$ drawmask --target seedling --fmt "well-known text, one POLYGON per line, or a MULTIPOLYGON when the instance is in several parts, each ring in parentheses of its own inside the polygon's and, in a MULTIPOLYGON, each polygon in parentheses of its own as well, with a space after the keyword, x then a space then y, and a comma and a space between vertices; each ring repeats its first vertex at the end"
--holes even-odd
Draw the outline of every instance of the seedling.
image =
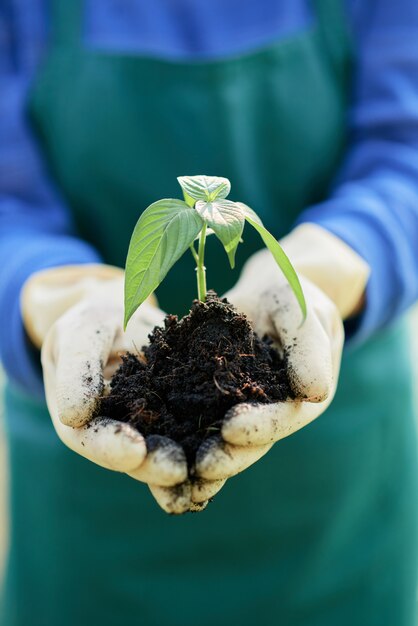
POLYGON ((306 303, 298 277, 288 258, 276 239, 269 233, 256 213, 247 205, 226 199, 231 189, 230 181, 226 178, 198 175, 177 178, 183 191, 184 201, 177 199, 162 199, 152 204, 143 212, 136 225, 131 239, 126 263, 125 282, 125 311, 124 328, 137 309, 164 279, 171 268, 189 247, 196 263, 198 300, 204 302, 206 298, 206 269, 204 263, 205 245, 207 236, 212 233, 222 242, 232 268, 234 268, 237 246, 241 243, 245 222, 251 225, 259 234, 288 281, 300 306, 304 320, 306 316, 306 303), (197 239, 198 249, 194 246, 197 239))

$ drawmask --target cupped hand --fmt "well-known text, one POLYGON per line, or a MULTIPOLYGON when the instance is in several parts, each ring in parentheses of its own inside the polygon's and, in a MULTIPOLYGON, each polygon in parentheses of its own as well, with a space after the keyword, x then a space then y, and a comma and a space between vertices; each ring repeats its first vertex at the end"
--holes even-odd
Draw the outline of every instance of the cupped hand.
POLYGON ((47 404, 56 432, 65 445, 80 455, 105 468, 126 473, 134 479, 147 483, 162 508, 169 512, 180 513, 190 509, 192 490, 187 481, 187 464, 184 452, 180 445, 165 437, 154 436, 147 441, 133 426, 98 415, 101 397, 107 393, 111 377, 120 362, 120 355, 128 351, 135 352, 145 344, 152 329, 163 322, 164 313, 149 301, 142 304, 130 321, 127 331, 123 332, 123 271, 105 266, 67 266, 38 273, 29 279, 22 294, 22 310, 27 330, 34 343, 40 347, 47 404))
POLYGON ((307 305, 307 317, 303 324, 301 311, 293 293, 277 266, 273 265, 267 251, 262 251, 251 258, 235 288, 226 294, 227 299, 249 318, 256 332, 261 336, 267 334, 274 340, 276 348, 287 358, 289 375, 295 399, 271 404, 244 403, 236 405, 225 416, 220 436, 210 438, 201 445, 196 458, 196 475, 202 480, 224 480, 244 470, 267 453, 275 442, 294 433, 311 422, 324 412, 333 399, 338 379, 344 336, 342 320, 336 307, 328 297, 310 281, 300 277, 307 305))

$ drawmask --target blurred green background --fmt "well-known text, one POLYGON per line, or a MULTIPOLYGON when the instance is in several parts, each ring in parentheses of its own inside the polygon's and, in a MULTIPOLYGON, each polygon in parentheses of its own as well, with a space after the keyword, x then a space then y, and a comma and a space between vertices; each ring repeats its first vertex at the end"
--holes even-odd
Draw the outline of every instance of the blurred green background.
MULTIPOLYGON (((7 506, 7 451, 4 439, 4 429, 3 418, 0 403, 0 585, 1 582, 3 566, 7 550, 8 527, 7 506)), ((412 354, 412 358, 415 370, 417 410, 418 417, 418 307, 410 314, 410 322, 412 329, 412 336, 413 340, 411 344, 412 354)), ((2 376, 0 371, 0 387, 2 380, 2 376)))

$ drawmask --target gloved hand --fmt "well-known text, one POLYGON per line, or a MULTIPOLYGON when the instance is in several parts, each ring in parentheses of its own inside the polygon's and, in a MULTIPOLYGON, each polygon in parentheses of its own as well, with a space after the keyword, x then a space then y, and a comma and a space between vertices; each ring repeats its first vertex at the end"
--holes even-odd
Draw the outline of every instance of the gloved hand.
POLYGON ((347 245, 329 232, 313 224, 303 224, 281 242, 300 277, 307 304, 307 318, 303 325, 300 308, 287 282, 268 251, 264 250, 254 255, 247 263, 237 284, 226 296, 231 303, 248 316, 259 335, 269 334, 276 342, 278 350, 287 353, 292 386, 297 400, 267 405, 246 403, 236 405, 226 414, 220 436, 214 436, 203 443, 196 457, 196 474, 202 480, 223 480, 240 472, 259 459, 279 440, 290 435, 306 425, 323 413, 333 399, 337 384, 344 338, 342 320, 361 309, 363 295, 369 272, 368 265, 347 245))
POLYGON ((131 320, 127 332, 123 333, 123 271, 117 268, 103 265, 81 265, 55 268, 36 273, 28 279, 22 291, 22 315, 28 334, 35 346, 42 348, 42 362, 47 404, 56 431, 61 440, 71 449, 102 467, 126 473, 135 479, 148 483, 161 507, 170 512, 183 512, 191 507, 191 486, 183 484, 187 477, 187 464, 183 449, 176 443, 166 438, 153 438, 159 443, 149 451, 141 434, 130 425, 109 419, 105 421, 94 417, 100 397, 104 393, 112 375, 119 363, 119 354, 128 351, 135 351, 143 346, 154 326, 162 323, 165 314, 148 300, 138 310, 131 320), (172 485, 181 485, 171 490, 172 485))

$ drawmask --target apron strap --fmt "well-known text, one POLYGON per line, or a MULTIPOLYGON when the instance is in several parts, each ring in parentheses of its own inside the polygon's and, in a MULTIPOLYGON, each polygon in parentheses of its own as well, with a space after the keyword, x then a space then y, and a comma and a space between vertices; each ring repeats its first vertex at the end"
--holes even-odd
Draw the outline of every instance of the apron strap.
POLYGON ((313 0, 318 22, 318 29, 333 70, 338 81, 345 81, 350 68, 350 64, 353 54, 353 45, 346 13, 342 0, 313 0))
POLYGON ((79 47, 82 30, 82 17, 84 4, 83 0, 50 0, 49 4, 50 8, 50 41, 52 45, 62 45, 74 47, 79 47))

